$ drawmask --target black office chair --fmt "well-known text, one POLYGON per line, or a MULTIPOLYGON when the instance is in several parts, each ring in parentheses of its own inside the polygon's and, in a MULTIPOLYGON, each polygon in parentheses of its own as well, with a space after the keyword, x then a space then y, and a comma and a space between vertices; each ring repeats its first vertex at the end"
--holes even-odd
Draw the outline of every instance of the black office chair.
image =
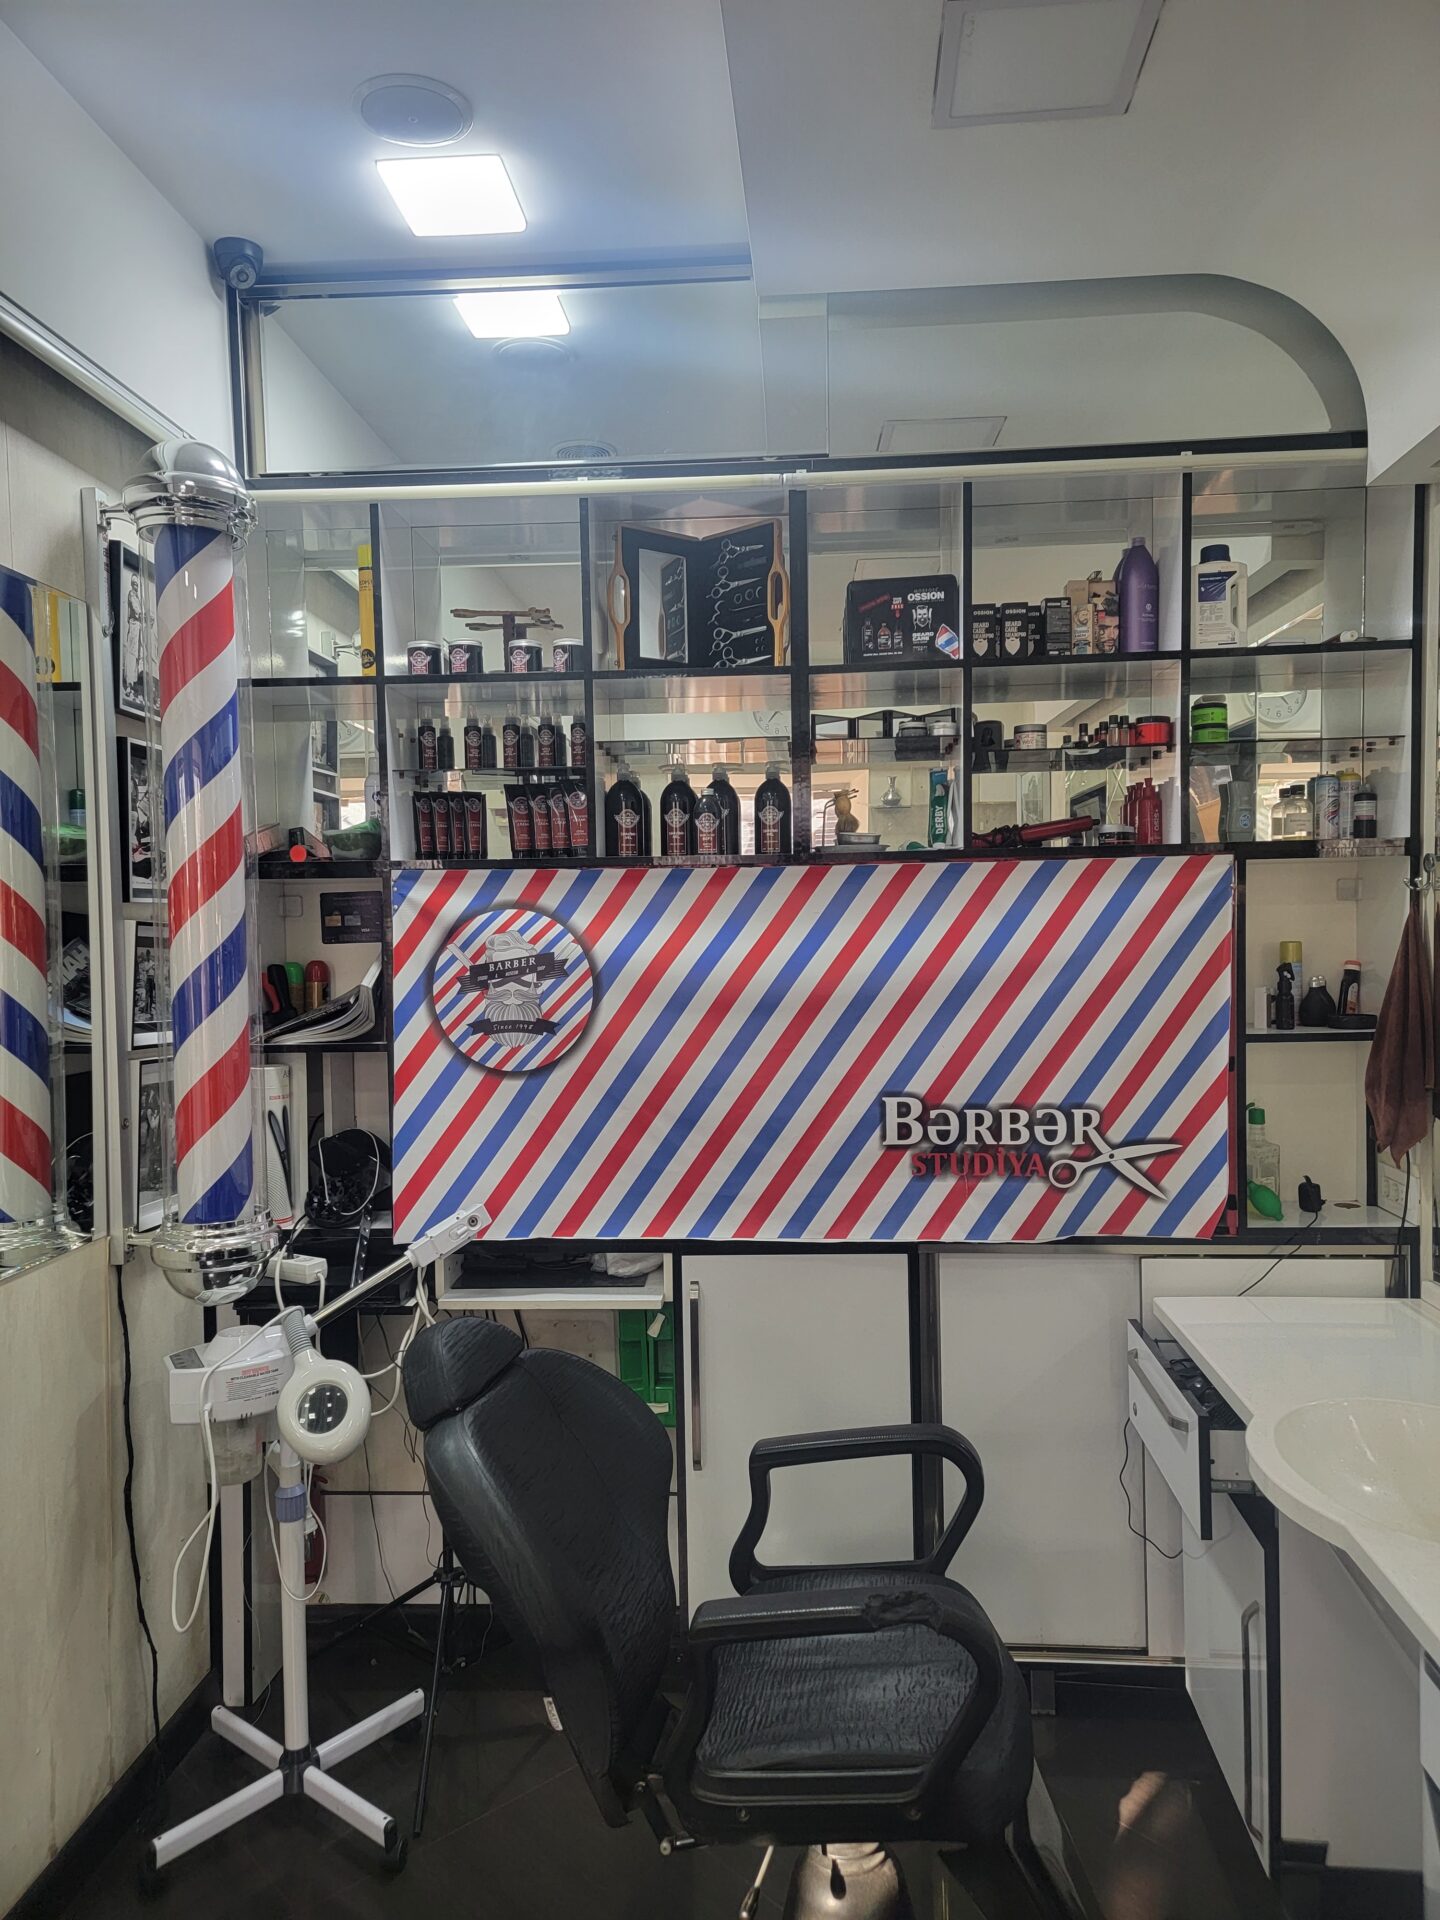
POLYGON ((429 1483, 448 1541, 511 1635, 536 1658, 576 1759, 607 1822, 619 1826, 641 1812, 666 1852, 702 1843, 802 1845, 788 1912, 878 1915, 899 1910, 904 1897, 884 1842, 926 1841, 964 1848, 980 1860, 987 1912, 1010 1919, 1087 1912, 1034 1770, 1028 1700, 1020 1674, 977 1601, 944 1573, 980 1510, 984 1479, 975 1449, 945 1426, 900 1426, 763 1441, 751 1453, 752 1507, 729 1561, 738 1597, 699 1606, 687 1631, 678 1622, 667 1539, 672 1454, 667 1432, 634 1393, 605 1371, 570 1354, 524 1347, 514 1332, 492 1321, 456 1317, 419 1334, 403 1370, 408 1412, 424 1436, 429 1483), (933 1553, 913 1563, 769 1570, 754 1558, 768 1513, 770 1473, 789 1464, 920 1453, 952 1462, 965 1478, 965 1497, 933 1553), (666 1689, 678 1631, 686 1679, 666 1689), (1033 1820, 1036 1791, 1048 1831, 1033 1820))

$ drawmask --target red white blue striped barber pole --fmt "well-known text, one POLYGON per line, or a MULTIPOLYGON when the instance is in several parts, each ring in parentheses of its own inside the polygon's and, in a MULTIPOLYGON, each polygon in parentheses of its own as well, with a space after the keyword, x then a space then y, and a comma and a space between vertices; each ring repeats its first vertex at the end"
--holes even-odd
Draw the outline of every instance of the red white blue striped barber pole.
POLYGON ((250 1217, 253 1207, 250 1090, 251 1054, 238 692, 240 661, 234 594, 234 548, 227 533, 209 528, 166 524, 156 532, 154 561, 174 1056, 176 1187, 181 1221, 222 1225, 250 1217))
POLYGON ((30 1223, 51 1213, 52 1162, 47 940, 34 608, 31 582, 0 567, 0 1221, 30 1223))
MULTIPOLYGON (((476 1200, 491 1214, 483 1238, 694 1239, 724 1242, 1010 1242, 1074 1237, 1209 1238, 1231 1191, 1232 864, 1225 858, 1195 855, 686 869, 616 868, 404 873, 394 881, 395 1233, 405 1241, 476 1200), (567 932, 594 976, 584 1032, 547 1067, 516 1071, 471 1059, 458 1043, 452 940, 462 927, 538 927, 537 948, 567 932), (881 1144, 882 1098, 905 1095, 913 1111, 947 1108, 935 1128, 977 1130, 976 1152, 957 1156, 881 1144), (1017 1153, 1002 1107, 1048 1147, 1017 1153), (1081 1125, 1067 1146, 1040 1130, 1081 1125)), ((512 983, 514 963, 468 975, 466 1021, 484 1004, 491 977, 512 983)), ((554 965, 538 969, 563 1011, 554 965)))

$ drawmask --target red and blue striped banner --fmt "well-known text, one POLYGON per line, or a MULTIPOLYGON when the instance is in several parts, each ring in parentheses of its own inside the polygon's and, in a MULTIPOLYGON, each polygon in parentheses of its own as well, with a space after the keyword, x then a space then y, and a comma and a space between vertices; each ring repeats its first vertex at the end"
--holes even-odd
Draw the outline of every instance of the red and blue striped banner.
POLYGON ((28 1223, 48 1218, 51 1212, 52 1149, 47 929, 34 595, 30 580, 0 567, 0 1221, 28 1223))
POLYGON ((174 1058, 176 1186, 180 1219, 197 1224, 232 1224, 253 1212, 250 1088, 251 1050, 238 688, 240 661, 234 594, 234 549, 227 533, 202 527, 163 525, 156 534, 154 563, 174 1058))
POLYGON ((1199 855, 668 869, 619 868, 404 872, 394 880, 395 1235, 405 1242, 478 1200, 491 1216, 484 1237, 745 1242, 1019 1242, 1073 1237, 1206 1239, 1216 1231, 1231 1190, 1232 862, 1199 855))

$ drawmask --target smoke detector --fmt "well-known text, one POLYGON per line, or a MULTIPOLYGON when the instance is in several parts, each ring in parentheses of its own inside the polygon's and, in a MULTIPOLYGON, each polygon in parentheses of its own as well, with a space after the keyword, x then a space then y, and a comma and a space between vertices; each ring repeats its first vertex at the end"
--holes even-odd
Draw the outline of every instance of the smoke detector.
POLYGON ((472 106, 462 94, 439 80, 416 74, 394 73, 370 78, 357 89, 352 101, 369 130, 390 143, 412 147, 431 147, 452 143, 470 130, 473 120, 472 106))

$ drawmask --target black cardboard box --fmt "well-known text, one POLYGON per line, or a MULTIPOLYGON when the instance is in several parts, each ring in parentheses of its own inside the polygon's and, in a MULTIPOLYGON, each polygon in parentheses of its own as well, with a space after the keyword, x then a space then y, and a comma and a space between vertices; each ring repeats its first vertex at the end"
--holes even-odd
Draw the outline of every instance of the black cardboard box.
POLYGON ((958 633, 960 615, 958 583, 954 576, 937 575, 900 579, 852 581, 847 585, 843 635, 844 658, 846 665, 883 665, 887 664, 958 665, 962 649, 958 633))

